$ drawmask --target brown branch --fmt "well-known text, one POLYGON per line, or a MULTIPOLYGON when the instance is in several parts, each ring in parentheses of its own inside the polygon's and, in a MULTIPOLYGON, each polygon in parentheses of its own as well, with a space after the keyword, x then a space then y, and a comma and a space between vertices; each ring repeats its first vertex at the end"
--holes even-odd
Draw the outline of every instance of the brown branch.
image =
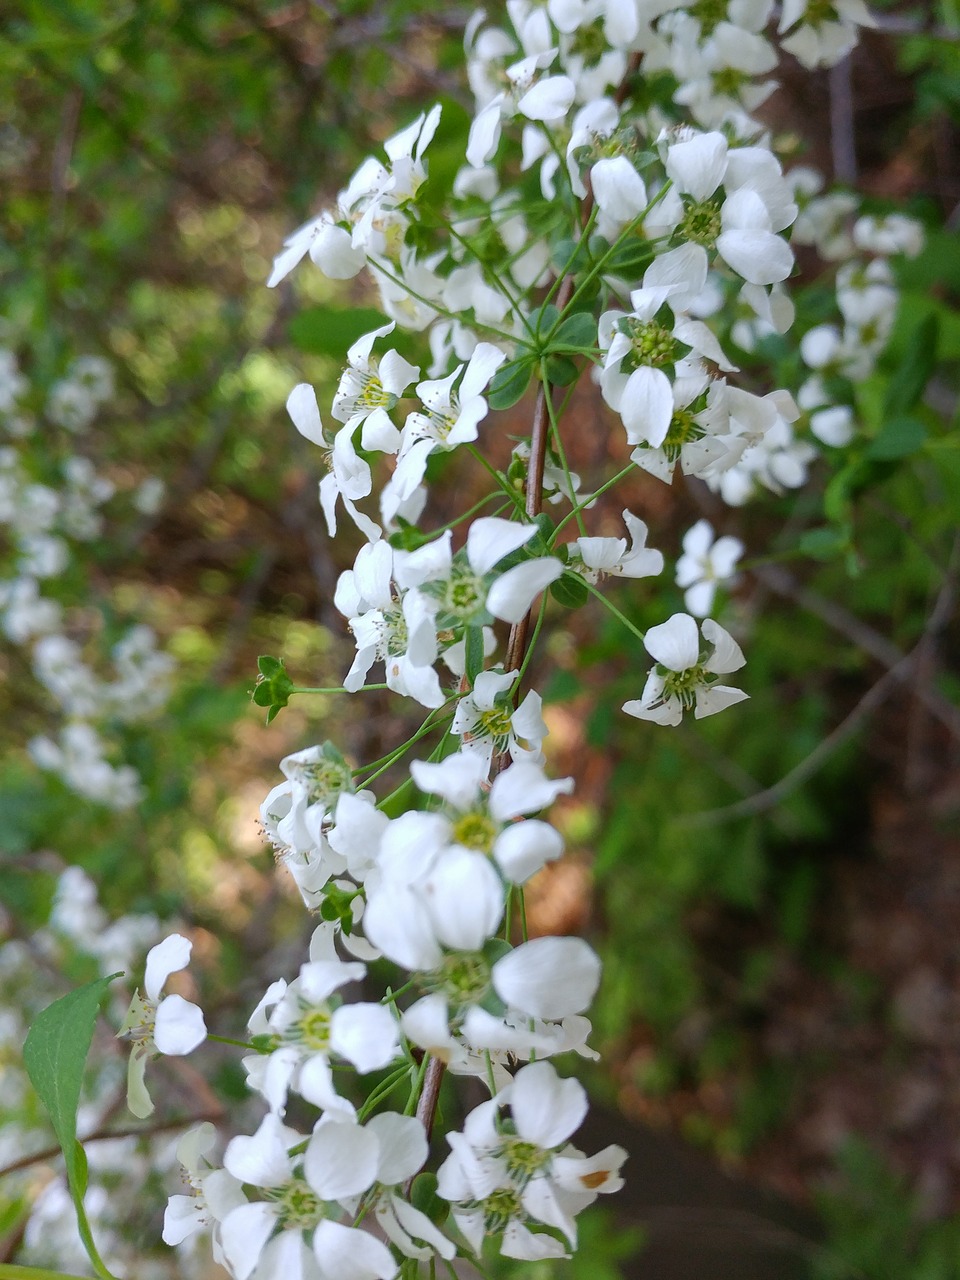
MULTIPOLYGON (((80 1139, 81 1144, 132 1137, 147 1137, 207 1121, 215 1123, 221 1122, 225 1114, 221 1106, 215 1111, 205 1111, 192 1116, 164 1121, 148 1126, 133 1126, 117 1129, 99 1129, 80 1139)), ((57 1144, 42 1149, 32 1154, 21 1157, 0 1169, 0 1178, 40 1163, 45 1163, 57 1158, 61 1153, 61 1147, 57 1144)))

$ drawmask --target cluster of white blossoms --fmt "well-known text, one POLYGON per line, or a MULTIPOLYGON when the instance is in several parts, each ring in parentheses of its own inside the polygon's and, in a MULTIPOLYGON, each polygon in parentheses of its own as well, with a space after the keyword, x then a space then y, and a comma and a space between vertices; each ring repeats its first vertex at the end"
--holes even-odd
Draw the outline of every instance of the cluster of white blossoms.
POLYGON ((112 368, 98 356, 75 358, 65 377, 53 384, 37 414, 30 409, 35 390, 19 369, 14 351, 0 349, 0 427, 10 442, 0 447, 0 522, 6 548, 0 559, 0 636, 27 653, 35 679, 42 685, 62 722, 54 736, 39 735, 28 744, 30 755, 40 767, 59 776, 75 793, 115 809, 127 809, 139 801, 143 791, 135 768, 109 759, 115 752, 104 725, 141 720, 163 706, 169 696, 173 660, 158 650, 154 632, 144 624, 133 625, 106 649, 92 633, 85 644, 77 637, 92 630, 88 613, 81 622, 72 607, 79 597, 76 584, 92 545, 105 534, 102 508, 115 496, 115 485, 87 457, 74 453, 70 438, 62 448, 51 447, 50 435, 76 435, 89 427, 113 389, 112 368))
MULTIPOLYGON (((291 235, 272 268, 275 287, 306 257, 332 281, 369 273, 388 321, 353 343, 328 416, 308 382, 293 387, 286 406, 296 430, 323 453, 319 500, 331 538, 344 514, 365 539, 333 596, 357 646, 341 688, 352 696, 383 687, 426 710, 420 729, 382 760, 356 767, 329 741, 289 754, 261 810, 263 829, 318 922, 299 973, 272 981, 250 1016, 244 1070, 266 1113, 255 1133, 231 1138, 219 1163, 208 1128, 185 1136, 180 1151, 192 1194, 172 1197, 163 1238, 176 1245, 207 1229, 217 1258, 237 1280, 415 1277, 421 1263, 480 1253, 489 1237, 510 1258, 562 1257, 577 1246, 577 1215, 599 1195, 619 1188, 622 1148, 585 1155, 570 1143, 587 1110, 582 1086, 563 1074, 563 1055, 593 1056, 587 1012, 600 980, 600 960, 583 938, 527 935, 523 887, 563 853, 563 838, 546 814, 574 783, 547 773, 547 725, 527 668, 550 609, 599 601, 633 632, 654 662, 626 714, 664 726, 715 714, 748 696, 726 679, 745 665, 741 646, 713 616, 719 586, 733 584, 744 545, 701 520, 686 532, 674 576, 686 606, 643 633, 605 595, 616 578, 635 593, 666 568, 643 517, 629 508, 611 525, 600 500, 618 481, 639 470, 671 485, 679 468, 738 506, 760 486, 777 492, 801 483, 826 407, 737 370, 765 335, 785 335, 795 318, 786 283, 796 264, 788 233, 798 216, 798 183, 786 176, 753 112, 771 90, 773 3, 648 0, 509 0, 504 27, 477 13, 466 29, 467 73, 476 108, 446 197, 429 175, 441 114, 436 105, 384 144, 385 158, 367 158, 331 207, 291 235), (588 371, 611 430, 600 454, 620 468, 588 492, 568 463, 560 393, 588 371), (491 491, 439 528, 423 527, 431 488, 457 449, 480 464, 491 491), (443 1072, 476 1076, 491 1096, 463 1120, 434 1176, 427 1170, 443 1072), (491 413, 517 404, 536 385, 531 429, 499 471, 487 453, 491 413), (371 785, 408 756, 409 772, 387 797, 371 785), (421 334, 421 366, 408 360, 409 334, 421 334), (386 962, 397 972, 385 992, 373 984, 386 962)), ((145 1108, 142 1069, 151 1053, 185 1053, 206 1034, 199 1009, 162 991, 164 977, 186 960, 186 940, 175 935, 156 954, 124 1029, 134 1037, 133 1105, 145 1108)), ((780 8, 780 43, 810 66, 837 60, 868 16, 856 0, 798 4, 780 8)), ((884 286, 877 260, 841 279, 840 309, 863 343, 884 286)), ((289 694, 280 662, 262 659, 257 701, 277 711, 289 694)), ((906 247, 910 232, 887 221, 856 230, 862 248, 906 247)))

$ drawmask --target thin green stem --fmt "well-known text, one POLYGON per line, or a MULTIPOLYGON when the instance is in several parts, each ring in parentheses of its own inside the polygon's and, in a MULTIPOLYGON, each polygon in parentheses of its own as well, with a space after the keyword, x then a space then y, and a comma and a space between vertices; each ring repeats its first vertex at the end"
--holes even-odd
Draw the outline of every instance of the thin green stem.
MULTIPOLYGON (((550 392, 545 358, 540 360, 541 379, 547 391, 546 400, 547 410, 554 446, 561 464, 569 493, 573 494, 573 487, 570 470, 563 445, 559 427, 559 419, 550 392)), ((580 533, 585 536, 587 531, 579 508, 574 508, 574 513, 580 533)))
POLYGON ((206 1040, 241 1048, 247 1051, 258 1052, 256 1046, 251 1043, 207 1032, 206 1040))
MULTIPOLYGON (((352 776, 356 777, 373 769, 377 770, 373 777, 378 776, 416 742, 427 733, 437 726, 436 716, 446 708, 454 698, 448 698, 442 706, 431 711, 416 732, 401 746, 374 761, 362 766, 352 771, 352 776)), ((365 779, 364 785, 372 779, 365 779)))
POLYGON ((523 660, 519 669, 516 687, 518 688, 523 679, 531 660, 541 630, 544 622, 548 598, 548 594, 545 590, 542 596, 539 610, 533 633, 527 645, 523 660))
POLYGON ((608 611, 614 616, 635 636, 643 642, 645 633, 633 623, 593 584, 584 578, 582 580, 590 593, 601 602, 608 611))
POLYGON ((397 1089, 402 1082, 409 1077, 410 1069, 407 1064, 393 1072, 372 1091, 358 1111, 358 1120, 362 1121, 371 1113, 376 1106, 397 1089))
POLYGON ((635 464, 631 462, 592 494, 585 496, 583 500, 575 505, 569 513, 558 523, 550 540, 551 547, 555 547, 559 533, 562 529, 571 519, 575 519, 580 513, 610 489, 617 485, 631 471, 635 469, 635 464))
MULTIPOLYGON (((452 238, 462 245, 480 266, 484 276, 492 279, 495 286, 505 297, 531 339, 531 343, 526 343, 521 339, 514 337, 514 341, 524 346, 532 346, 536 338, 531 329, 527 318, 520 307, 518 299, 514 297, 510 290, 499 275, 478 259, 469 242, 456 230, 452 224, 447 224, 448 231, 452 238)), ((494 329, 490 332, 499 332, 494 329)))
POLYGON ((528 930, 525 903, 524 889, 521 887, 519 891, 519 904, 521 924, 521 937, 523 942, 528 941, 528 930))
POLYGON ((476 446, 472 444, 467 444, 466 448, 473 458, 491 475, 498 487, 510 501, 514 507, 521 515, 525 514, 521 496, 511 487, 503 475, 496 469, 476 446))
POLYGON ((569 276, 576 258, 592 231, 598 215, 598 211, 595 205, 590 211, 587 221, 582 228, 580 236, 573 251, 560 272, 555 278, 548 291, 544 300, 545 305, 551 303, 559 290, 562 281, 569 276))
MULTIPOLYGON (((406 294, 425 305, 437 314, 455 322, 462 321, 462 316, 446 309, 435 300, 431 300, 412 289, 407 282, 392 272, 386 269, 381 261, 369 260, 368 265, 372 271, 378 272, 403 289, 406 294)), ((483 324, 482 328, 488 332, 512 344, 521 341, 515 334, 508 333, 488 324, 483 324)))
POLYGON ((411 1089, 403 1115, 414 1115, 421 1093, 429 1059, 428 1055, 424 1054, 411 1083, 411 1089))

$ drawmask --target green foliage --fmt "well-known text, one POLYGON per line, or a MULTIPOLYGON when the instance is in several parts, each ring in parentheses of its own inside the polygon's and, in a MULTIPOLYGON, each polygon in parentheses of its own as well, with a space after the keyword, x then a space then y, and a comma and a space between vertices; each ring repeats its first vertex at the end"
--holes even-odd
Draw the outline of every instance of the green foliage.
POLYGON ((960 1217, 938 1222, 923 1222, 916 1197, 911 1194, 904 1178, 896 1174, 866 1141, 852 1138, 842 1148, 837 1161, 837 1174, 831 1185, 818 1194, 818 1206, 829 1229, 829 1243, 817 1255, 813 1272, 814 1280, 956 1280, 960 1273, 960 1217))
POLYGON ((85 1212, 83 1200, 87 1185, 87 1162, 83 1147, 77 1139, 76 1126, 84 1069, 92 1038, 98 1010, 111 982, 122 974, 116 974, 94 981, 62 997, 44 1010, 33 1022, 24 1045, 24 1062, 32 1084, 48 1112, 63 1153, 68 1183, 76 1210, 81 1238, 97 1274, 105 1280, 114 1280, 97 1253, 85 1212))
POLYGON ((267 708, 266 724, 270 724, 282 708, 287 705, 295 687, 286 670, 282 660, 268 655, 261 655, 257 661, 259 674, 252 695, 252 699, 256 705, 267 708))

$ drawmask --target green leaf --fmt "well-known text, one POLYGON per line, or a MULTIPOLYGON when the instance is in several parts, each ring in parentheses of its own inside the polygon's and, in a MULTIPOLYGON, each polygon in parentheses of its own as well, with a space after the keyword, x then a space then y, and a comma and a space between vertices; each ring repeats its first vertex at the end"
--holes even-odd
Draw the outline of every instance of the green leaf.
POLYGON ((589 598, 589 591, 584 581, 579 575, 572 573, 565 573, 550 585, 550 595, 561 605, 570 609, 581 608, 589 598))
POLYGON ((466 675, 472 686, 477 676, 483 668, 484 654, 483 632, 481 627, 469 626, 465 630, 465 669, 466 675))
POLYGON ((81 1238, 97 1273, 106 1280, 113 1280, 97 1253, 83 1207, 83 1195, 87 1182, 86 1159, 76 1135, 76 1125, 84 1068, 99 1008, 110 983, 122 974, 116 973, 87 984, 59 999, 42 1011, 33 1022, 23 1047, 24 1065, 32 1084, 49 1115, 57 1138, 63 1151, 68 1182, 76 1208, 81 1238))
POLYGON ((258 659, 258 678, 252 693, 252 699, 256 705, 267 708, 267 724, 271 723, 282 708, 288 704, 290 697, 295 690, 295 685, 287 673, 282 660, 268 655, 261 655, 258 659))
POLYGON ((596 347, 598 335, 596 320, 591 313, 581 311, 567 316, 556 331, 551 342, 551 349, 562 346, 575 348, 579 350, 591 351, 596 347))
POLYGON ((814 559, 826 562, 834 559, 844 552, 849 544, 849 534, 846 529, 835 527, 825 527, 810 530, 803 534, 799 541, 799 550, 814 559))
POLYGON ((938 316, 931 312, 921 319, 910 335, 898 366, 891 377, 885 403, 885 416, 889 418, 904 413, 915 405, 920 399, 937 362, 940 329, 938 316))
POLYGON ((552 386, 568 386, 577 378, 579 372, 575 363, 566 356, 553 354, 548 356, 545 362, 546 379, 552 386))
POLYGON ((871 459, 887 461, 906 457, 919 451, 927 440, 927 430, 921 422, 914 418, 906 416, 899 416, 884 423, 878 435, 869 442, 866 451, 866 456, 871 459))
POLYGON ((308 353, 332 356, 340 360, 348 347, 363 335, 387 323, 386 318, 373 308, 357 308, 339 309, 326 306, 319 306, 304 310, 292 318, 289 324, 289 338, 299 350, 308 353))
POLYGON ((527 390, 533 371, 533 361, 527 357, 522 359, 509 362, 500 368, 492 380, 487 399, 490 407, 495 410, 502 410, 510 407, 519 401, 527 390))

